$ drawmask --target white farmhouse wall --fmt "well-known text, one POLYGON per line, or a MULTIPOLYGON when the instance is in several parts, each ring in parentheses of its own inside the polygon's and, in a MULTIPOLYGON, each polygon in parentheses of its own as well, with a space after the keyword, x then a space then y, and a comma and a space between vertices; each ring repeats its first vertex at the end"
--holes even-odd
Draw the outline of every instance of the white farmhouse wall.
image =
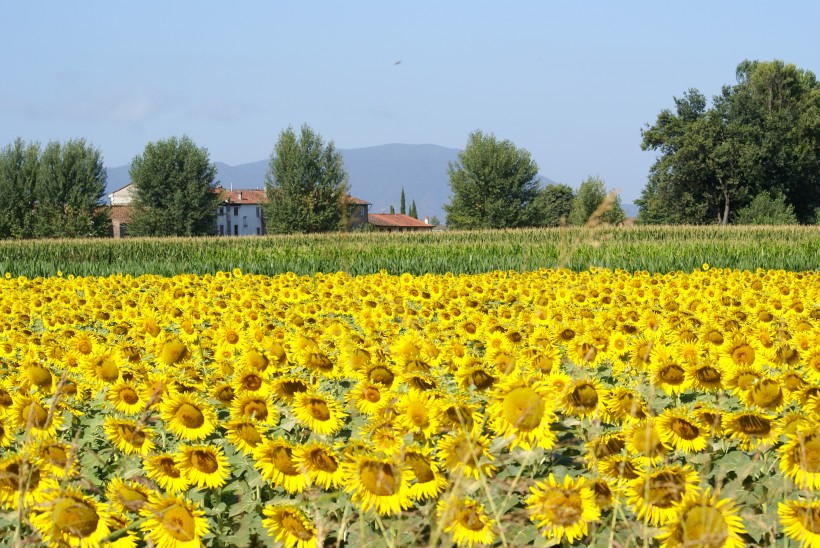
POLYGON ((244 204, 240 205, 224 204, 219 206, 217 218, 217 234, 221 236, 234 236, 257 235, 263 234, 261 204, 244 204))

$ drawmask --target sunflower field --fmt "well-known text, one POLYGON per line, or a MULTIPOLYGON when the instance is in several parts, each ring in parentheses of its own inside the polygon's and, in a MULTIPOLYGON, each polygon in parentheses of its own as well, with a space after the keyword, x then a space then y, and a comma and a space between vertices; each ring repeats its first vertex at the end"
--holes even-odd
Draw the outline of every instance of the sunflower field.
POLYGON ((238 269, 213 274, 4 277, 0 287, 0 546, 200 546, 552 546, 820 546, 820 272, 714 269, 704 266, 665 273, 590 268, 576 272, 568 269, 500 270, 479 274, 247 274, 238 269))

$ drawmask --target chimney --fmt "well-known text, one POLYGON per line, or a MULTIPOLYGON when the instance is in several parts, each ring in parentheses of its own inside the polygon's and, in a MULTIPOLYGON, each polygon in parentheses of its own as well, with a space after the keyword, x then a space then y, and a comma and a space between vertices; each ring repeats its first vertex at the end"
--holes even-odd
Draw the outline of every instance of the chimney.
POLYGON ((429 219, 426 215, 424 218, 424 223, 428 225, 429 225, 429 219))
POLYGON ((242 191, 239 191, 238 194, 238 200, 241 201, 242 201, 242 191))

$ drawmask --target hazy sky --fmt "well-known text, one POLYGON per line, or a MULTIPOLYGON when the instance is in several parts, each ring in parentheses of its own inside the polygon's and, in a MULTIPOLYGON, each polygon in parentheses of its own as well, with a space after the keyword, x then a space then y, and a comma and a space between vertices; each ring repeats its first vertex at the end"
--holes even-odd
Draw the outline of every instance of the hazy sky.
POLYGON ((545 2, 456 1, 242 2, 164 1, 108 2, 5 1, 0 18, 0 147, 20 138, 42 142, 82 137, 100 149, 109 167, 125 165, 151 141, 186 134, 210 152, 211 160, 234 165, 268 158, 281 129, 307 123, 342 149, 392 143, 429 143, 462 149, 470 132, 478 128, 529 150, 545 176, 575 187, 588 175, 600 175, 629 202, 640 194, 655 153, 640 151, 641 128, 691 86, 711 97, 725 84, 734 84, 736 64, 745 59, 780 60, 820 73, 820 47, 817 43, 820 2, 693 1, 685 2, 545 2))

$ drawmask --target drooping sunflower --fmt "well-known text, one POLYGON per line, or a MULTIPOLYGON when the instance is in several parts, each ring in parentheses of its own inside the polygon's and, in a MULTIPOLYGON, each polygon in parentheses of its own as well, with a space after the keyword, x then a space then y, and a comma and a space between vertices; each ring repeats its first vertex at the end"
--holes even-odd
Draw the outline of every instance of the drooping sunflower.
POLYGON ((566 414, 581 417, 591 417, 597 414, 602 406, 604 397, 608 394, 597 379, 591 377, 586 379, 580 379, 573 382, 566 390, 563 394, 562 399, 563 409, 566 414))
POLYGON ((495 389, 493 401, 487 408, 486 412, 490 418, 490 427, 501 437, 513 436, 512 447, 519 446, 526 450, 538 445, 545 449, 552 449, 557 438, 551 427, 556 420, 554 397, 547 385, 542 381, 530 379, 520 379, 505 382, 495 389))
POLYGON ((307 516, 297 507, 292 505, 268 505, 263 508, 263 525, 269 532, 275 542, 282 542, 286 548, 317 548, 317 529, 307 516))
POLYGON ((657 431, 664 443, 685 453, 699 452, 705 449, 708 441, 706 436, 709 432, 709 428, 694 417, 688 409, 681 407, 673 409, 666 409, 654 419, 657 431))
POLYGON ((106 499, 112 503, 118 510, 125 513, 130 512, 138 513, 143 506, 147 503, 152 496, 156 496, 157 492, 136 481, 128 481, 118 477, 113 477, 106 488, 106 499))
POLYGON ((255 466, 260 472, 262 477, 277 487, 281 487, 290 494, 300 493, 307 487, 309 479, 308 474, 303 472, 295 459, 295 449, 294 445, 281 438, 275 438, 266 441, 256 447, 253 454, 255 466))
POLYGON ((779 466, 784 475, 792 479, 798 487, 803 489, 820 490, 820 427, 812 426, 798 429, 796 433, 787 435, 787 441, 779 449, 779 466))
POLYGON ((412 446, 405 449, 404 456, 404 463, 411 468, 415 480, 410 487, 410 495, 412 499, 422 501, 426 499, 435 499, 442 493, 449 483, 446 477, 440 469, 440 465, 432 456, 429 447, 412 446))
POLYGON ((190 483, 187 477, 179 468, 173 455, 166 453, 146 456, 143 464, 148 477, 152 479, 163 489, 170 492, 181 492, 187 490, 190 483))
POLYGON ((167 428, 176 435, 185 440, 200 440, 208 436, 215 430, 217 421, 216 413, 211 405, 206 402, 202 397, 192 393, 180 393, 171 395, 163 401, 161 408, 161 417, 167 428))
POLYGON ((309 391, 312 385, 306 380, 293 375, 284 374, 276 377, 272 382, 272 390, 277 399, 288 403, 292 402, 297 394, 309 391))
POLYGON ((231 469, 221 447, 208 445, 196 445, 194 446, 179 446, 176 460, 179 470, 185 475, 190 483, 200 487, 217 488, 225 485, 231 473, 231 469))
POLYGON ((453 540, 457 546, 463 546, 472 547, 476 545, 489 545, 493 543, 495 538, 495 521, 488 516, 484 510, 484 506, 477 501, 469 497, 459 497, 452 494, 439 501, 436 507, 436 515, 445 532, 453 535, 453 540))
POLYGON ((492 462, 496 458, 489 452, 489 437, 482 435, 478 435, 467 432, 455 432, 441 437, 437 444, 438 453, 442 459, 445 468, 452 475, 463 475, 478 480, 481 476, 492 477, 497 468, 492 462))
POLYGON ((648 415, 647 405, 642 396, 636 391, 632 389, 624 387, 617 387, 604 393, 603 399, 602 414, 604 419, 608 422, 618 424, 645 419, 648 415))
POLYGON ((619 497, 619 487, 602 478, 596 478, 588 482, 590 488, 593 492, 595 496, 595 503, 602 511, 612 507, 619 497))
POLYGON ((309 442, 294 448, 293 461, 297 468, 306 472, 312 483, 326 490, 335 489, 341 485, 343 480, 341 464, 341 458, 331 446, 318 442, 309 442))
POLYGON ((664 530, 657 538, 661 543, 661 548, 675 548, 691 546, 702 546, 730 548, 743 548, 745 543, 741 537, 746 531, 735 504, 730 498, 720 499, 707 488, 704 492, 698 495, 685 498, 677 507, 677 514, 664 526, 664 530))
POLYGON ((687 364, 686 369, 687 379, 692 387, 698 390, 705 391, 717 391, 725 388, 724 382, 726 374, 724 368, 717 363, 709 362, 698 362, 691 364, 687 364))
POLYGON ((266 397, 259 397, 249 394, 237 395, 233 401, 230 412, 232 420, 236 421, 249 420, 254 420, 267 425, 274 426, 279 422, 280 416, 279 410, 272 401, 270 396, 266 397))
POLYGON ((146 520, 141 526, 142 531, 159 548, 193 548, 201 546, 203 536, 209 532, 209 526, 203 509, 198 504, 179 496, 171 495, 157 496, 142 507, 140 513, 146 520))
POLYGON ((456 395, 444 394, 436 410, 440 428, 444 431, 455 431, 462 430, 468 432, 472 432, 476 429, 482 428, 483 424, 483 417, 476 405, 470 402, 466 395, 458 394, 456 395))
POLYGON ((668 446, 664 443, 655 424, 655 420, 650 417, 645 420, 626 425, 623 430, 627 453, 635 456, 645 463, 653 464, 661 459, 669 450, 668 446))
POLYGON ((331 396, 314 392, 304 392, 296 395, 293 404, 293 413, 300 424, 318 434, 329 435, 335 434, 344 426, 347 415, 342 406, 336 399, 331 396))
POLYGON ((567 474, 560 484, 551 472, 546 482, 539 481, 530 488, 530 494, 525 502, 530 519, 536 524, 544 537, 560 542, 564 536, 571 543, 586 536, 588 532, 588 524, 600 519, 600 510, 596 502, 596 496, 584 477, 579 476, 575 481, 567 474))
POLYGON ((154 434, 153 429, 139 425, 135 420, 125 419, 118 419, 112 415, 105 418, 104 429, 107 439, 118 449, 127 454, 137 454, 146 455, 155 448, 155 444, 153 440, 154 434))
POLYGON ((637 459, 626 455, 615 454, 601 458, 598 462, 597 469, 600 474, 616 482, 621 483, 633 480, 641 476, 644 472, 644 465, 641 459, 637 459))
POLYGON ((364 512, 374 508, 380 515, 397 515, 404 509, 409 509, 413 504, 410 495, 410 482, 413 478, 413 474, 409 466, 403 464, 396 458, 389 457, 383 458, 376 455, 362 455, 357 456, 353 462, 344 462, 343 467, 344 487, 349 492, 354 503, 359 505, 364 512))
POLYGON ((815 548, 820 545, 820 500, 810 501, 789 500, 785 502, 778 503, 778 512, 781 524, 786 535, 790 538, 799 542, 806 548, 815 548))
POLYGON ((738 441, 738 446, 741 450, 750 451, 761 445, 775 443, 779 435, 779 431, 774 416, 756 411, 741 411, 724 415, 722 423, 725 436, 738 441))
POLYGON ((644 519, 652 525, 661 526, 673 519, 678 513, 677 505, 700 490, 698 473, 688 465, 668 465, 648 470, 639 477, 629 482, 626 489, 627 503, 639 519, 644 519))
POLYGON ((243 453, 250 455, 257 446, 264 441, 263 433, 260 429, 260 423, 252 419, 230 421, 226 426, 226 431, 225 438, 243 453))
POLYGON ((783 388, 778 380, 770 377, 765 377, 760 379, 747 389, 745 394, 746 404, 756 406, 767 411, 778 412, 783 409, 787 402, 783 388))
POLYGON ((100 545, 101 539, 108 535, 107 512, 104 505, 74 488, 69 487, 64 490, 55 491, 48 500, 43 501, 32 510, 31 523, 41 535, 44 542, 53 546, 78 546, 82 548, 92 548, 100 545))

